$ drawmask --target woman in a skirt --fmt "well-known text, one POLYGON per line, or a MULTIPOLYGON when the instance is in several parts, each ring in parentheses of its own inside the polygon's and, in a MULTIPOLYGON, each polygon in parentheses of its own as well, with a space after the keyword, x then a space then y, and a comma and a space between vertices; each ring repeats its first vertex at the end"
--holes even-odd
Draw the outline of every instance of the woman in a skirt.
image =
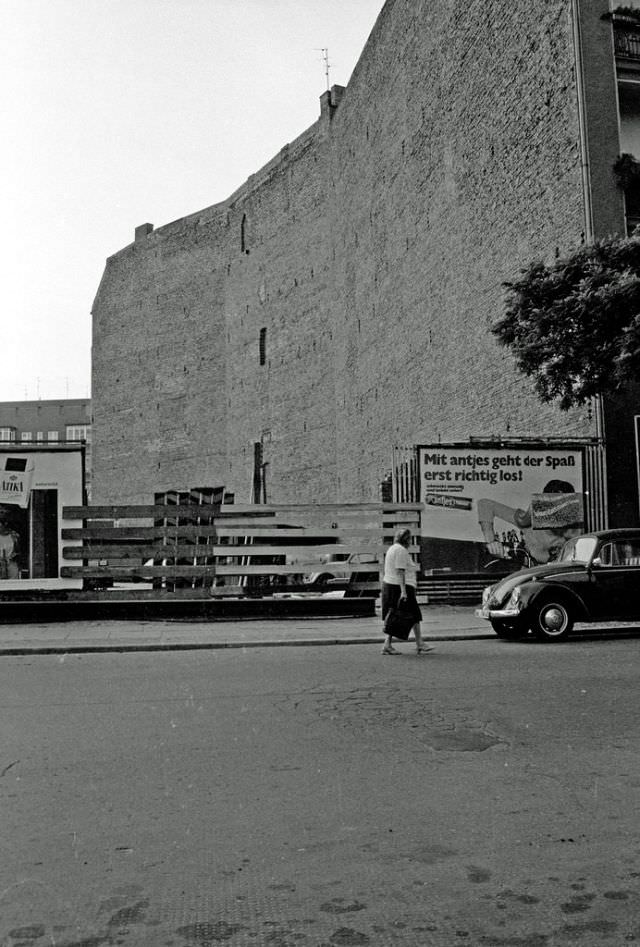
MULTIPOLYGON (((404 611, 409 611, 415 619, 412 629, 415 639, 417 654, 426 653, 434 649, 422 643, 421 628, 422 613, 416 597, 418 567, 407 550, 411 541, 411 531, 407 528, 401 528, 394 534, 394 542, 389 548, 385 556, 381 603, 383 624, 390 609, 395 609, 400 605, 404 611)), ((382 654, 392 655, 401 653, 392 646, 392 635, 385 632, 386 636, 382 654)))

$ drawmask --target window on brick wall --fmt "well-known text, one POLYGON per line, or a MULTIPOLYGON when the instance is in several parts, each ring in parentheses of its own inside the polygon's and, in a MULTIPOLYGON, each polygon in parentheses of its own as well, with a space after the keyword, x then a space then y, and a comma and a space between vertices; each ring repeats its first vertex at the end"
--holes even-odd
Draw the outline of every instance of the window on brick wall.
POLYGON ((241 252, 248 253, 247 240, 247 218, 246 214, 243 214, 241 225, 241 252))
POLYGON ((31 441, 33 436, 32 437, 32 432, 23 432, 25 431, 21 432, 21 441, 31 441))
POLYGON ((47 440, 50 441, 58 441, 59 439, 59 433, 56 429, 55 431, 48 431, 47 434, 47 440))
POLYGON ((14 441, 16 438, 16 432, 15 428, 9 427, 0 427, 0 441, 14 441))
POLYGON ((260 328, 259 345, 259 359, 260 365, 265 365, 266 361, 266 342, 267 328, 260 328))
POLYGON ((66 430, 65 434, 66 440, 79 441, 90 441, 90 425, 86 424, 78 424, 76 425, 66 425, 66 430))

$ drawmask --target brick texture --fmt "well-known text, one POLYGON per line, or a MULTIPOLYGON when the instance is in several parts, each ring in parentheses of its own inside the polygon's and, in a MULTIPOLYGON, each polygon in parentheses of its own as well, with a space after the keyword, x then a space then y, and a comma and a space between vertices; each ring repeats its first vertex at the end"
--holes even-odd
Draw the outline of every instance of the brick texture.
MULTIPOLYGON (((388 0, 337 108, 324 107, 320 119, 223 203, 146 234, 108 260, 93 310, 94 498, 99 502, 147 500, 157 490, 223 483, 243 502, 250 498, 254 442, 263 439, 270 501, 362 501, 378 498, 378 485, 391 466, 392 446, 493 436, 584 436, 596 433, 587 411, 564 412, 541 404, 506 352, 495 344, 488 327, 503 309, 503 286, 529 261, 572 250, 585 232, 571 0, 388 0), (260 364, 260 331, 265 329, 264 364, 260 364)), ((600 21, 601 2, 582 3, 592 45, 608 27, 600 21)))

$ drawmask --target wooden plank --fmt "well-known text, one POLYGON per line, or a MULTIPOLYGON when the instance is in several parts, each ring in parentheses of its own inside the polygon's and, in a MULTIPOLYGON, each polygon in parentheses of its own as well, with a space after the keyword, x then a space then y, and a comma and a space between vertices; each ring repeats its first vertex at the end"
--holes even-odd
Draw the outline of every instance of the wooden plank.
POLYGON ((192 562, 202 565, 207 564, 213 567, 216 557, 212 555, 203 553, 185 553, 178 555, 170 553, 157 554, 157 550, 148 555, 134 554, 120 554, 116 551, 104 551, 98 554, 85 547, 64 547, 62 558, 67 562, 98 562, 116 566, 123 565, 160 565, 172 563, 177 560, 183 565, 192 562))
POLYGON ((349 513, 368 512, 379 512, 388 513, 410 511, 419 511, 423 508, 421 503, 383 503, 375 502, 349 503, 344 503, 260 504, 244 504, 238 503, 222 505, 221 509, 224 513, 229 510, 240 512, 251 512, 258 510, 278 513, 283 511, 306 512, 318 512, 344 511, 349 513))
POLYGON ((209 544, 185 544, 161 546, 155 544, 151 545, 120 545, 114 544, 75 546, 63 547, 63 558, 73 560, 110 558, 117 559, 135 558, 140 559, 147 559, 160 556, 197 557, 212 557, 216 554, 213 549, 227 549, 231 547, 215 547, 209 544))
MULTIPOLYGON (((257 565, 249 564, 243 565, 223 564, 217 563, 215 567, 216 577, 226 575, 298 575, 302 573, 316 570, 302 569, 297 565, 284 564, 280 565, 257 565)), ((375 562, 367 564, 348 564, 349 573, 366 572, 370 573, 379 571, 375 562)))
POLYGON ((393 519, 395 514, 401 514, 404 520, 408 514, 419 514, 422 508, 420 504, 344 503, 346 504, 305 504, 253 505, 237 504, 220 506, 213 504, 185 504, 91 505, 63 507, 62 515, 64 519, 125 519, 146 518, 159 519, 163 518, 230 517, 245 515, 260 517, 292 514, 315 513, 342 513, 350 517, 362 514, 380 513, 386 519, 393 519))
MULTIPOLYGON (((304 571, 298 565, 280 564, 230 564, 200 565, 183 563, 176 565, 171 564, 150 566, 144 565, 127 566, 113 565, 62 566, 60 572, 62 578, 87 578, 110 577, 114 578, 141 577, 151 578, 158 577, 208 577, 250 575, 264 576, 273 575, 299 575, 304 571)), ((377 572, 376 564, 349 564, 349 574, 377 572)))
POLYGON ((116 527, 94 526, 71 528, 62 528, 61 533, 62 540, 70 540, 99 539, 103 540, 118 539, 166 539, 173 542, 177 538, 216 537, 218 528, 214 525, 204 524, 199 525, 143 527, 139 526, 116 527))
MULTIPOLYGON (((194 565, 207 565, 210 571, 218 574, 221 566, 229 567, 235 575, 245 564, 267 574, 270 570, 270 564, 256 562, 256 557, 242 556, 234 557, 222 556, 214 557, 209 555, 155 556, 144 557, 140 556, 118 556, 112 553, 98 555, 85 549, 67 548, 63 553, 63 559, 67 562, 82 562, 108 568, 130 567, 141 568, 156 566, 172 566, 176 558, 179 566, 188 566, 192 561, 194 565)), ((277 563, 290 574, 305 574, 319 572, 343 571, 345 576, 356 571, 378 572, 381 567, 379 562, 363 563, 334 563, 328 564, 321 558, 299 562, 277 563)))
MULTIPOLYGON (((380 547, 368 545, 356 546, 326 546, 294 545, 281 546, 269 545, 254 545, 184 544, 160 546, 156 545, 131 545, 102 544, 98 545, 72 546, 63 547, 63 558, 69 559, 104 558, 110 557, 119 559, 133 557, 144 559, 162 556, 203 556, 212 557, 281 556, 285 555, 303 557, 302 562, 323 562, 321 556, 331 554, 336 550, 342 554, 350 554, 380 555, 380 547)), ((343 565, 339 561, 330 565, 343 565)))
POLYGON ((62 566, 59 571, 62 578, 110 578, 119 579, 132 578, 149 579, 159 577, 173 578, 177 577, 196 578, 209 578, 213 580, 215 570, 211 566, 183 565, 170 565, 166 566, 133 566, 129 567, 91 566, 62 566))
POLYGON ((233 511, 243 513, 253 513, 257 510, 273 514, 277 513, 332 512, 343 512, 351 514, 357 514, 361 512, 380 512, 383 508, 382 504, 375 502, 369 503, 304 503, 298 504, 294 503, 274 504, 243 504, 239 503, 229 504, 223 504, 221 508, 222 512, 233 511))
POLYGON ((63 540, 133 540, 137 539, 144 540, 157 538, 157 530, 152 527, 94 527, 61 528, 61 536, 63 540))
POLYGON ((67 601, 107 601, 112 602, 133 601, 137 602, 142 600, 155 601, 177 601, 209 598, 210 588, 193 588, 189 587, 173 589, 154 589, 140 586, 148 583, 131 584, 127 587, 111 588, 103 590, 68 590, 67 601))
POLYGON ((208 590, 208 594, 215 598, 232 597, 247 597, 247 587, 239 585, 229 585, 217 586, 217 585, 208 590))
POLYGON ((354 542, 354 543, 322 544, 298 544, 290 543, 282 546, 274 544, 216 544, 212 547, 215 555, 223 556, 228 555, 252 555, 256 556, 273 555, 308 556, 312 557, 337 554, 347 555, 356 554, 379 555, 381 551, 380 543, 354 542))
POLYGON ((383 503, 381 506, 384 514, 393 513, 397 511, 404 512, 416 511, 421 512, 423 509, 423 504, 414 502, 412 503, 383 503))
POLYGON ((387 536, 391 542, 393 531, 379 528, 327 529, 304 528, 280 529, 276 530, 272 527, 254 527, 250 529, 203 524, 197 525, 163 526, 134 526, 116 527, 98 526, 68 527, 61 530, 61 538, 70 540, 93 539, 142 539, 165 538, 172 541, 176 538, 218 537, 243 539, 247 537, 265 538, 269 540, 280 539, 290 539, 319 540, 319 543, 306 543, 310 545, 323 544, 322 540, 337 539, 334 549, 339 543, 351 544, 355 541, 380 540, 387 536))
POLYGON ((71 520, 84 519, 130 519, 143 518, 147 519, 180 518, 209 518, 220 515, 220 507, 216 505, 124 505, 102 506, 75 506, 63 507, 62 515, 63 519, 71 520))
POLYGON ((217 529, 217 535, 221 537, 237 537, 241 538, 248 535, 273 538, 306 538, 329 539, 334 538, 343 540, 348 537, 349 541, 354 539, 369 538, 374 539, 382 537, 384 533, 381 528, 356 528, 342 529, 303 527, 289 529, 285 528, 277 529, 265 527, 254 527, 250 530, 218 524, 217 529))
MULTIPOLYGON (((243 540, 249 538, 244 530, 220 530, 211 526, 186 526, 173 529, 162 527, 92 527, 62 528, 60 537, 65 541, 82 541, 108 544, 114 541, 138 540, 142 543, 151 543, 155 540, 154 550, 175 547, 177 541, 202 538, 226 538, 243 540)), ((324 549, 327 553, 345 551, 370 551, 372 546, 377 550, 383 551, 392 541, 392 534, 377 530, 361 531, 354 535, 339 534, 340 542, 333 544, 322 543, 322 539, 335 537, 334 531, 326 531, 322 537, 315 530, 309 535, 297 531, 281 530, 278 538, 289 541, 282 545, 269 543, 270 548, 280 554, 290 548, 302 553, 307 549, 311 550, 324 549), (295 539, 319 539, 318 543, 302 542, 295 544, 295 539)), ((258 544, 244 543, 218 543, 221 555, 236 554, 236 550, 257 555, 256 548, 266 546, 264 542, 258 544)), ((273 530, 254 530, 252 535, 259 539, 273 540, 273 530)), ((414 553, 420 549, 415 543, 408 548, 414 553)), ((209 549, 208 544, 195 544, 192 548, 202 545, 209 549)))

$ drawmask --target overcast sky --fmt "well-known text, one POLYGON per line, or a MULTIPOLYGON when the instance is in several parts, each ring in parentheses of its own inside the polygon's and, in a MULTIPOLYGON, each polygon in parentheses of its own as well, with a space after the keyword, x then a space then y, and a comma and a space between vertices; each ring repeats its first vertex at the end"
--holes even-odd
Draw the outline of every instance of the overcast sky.
POLYGON ((91 308, 107 257, 132 241, 135 226, 148 221, 157 227, 223 200, 288 143, 316 120, 326 81, 321 47, 329 48, 330 82, 346 85, 385 0, 0 0, 0 77, 3 136, 0 196, 5 213, 2 230, 3 370, 0 374, 0 400, 90 396, 91 308))

